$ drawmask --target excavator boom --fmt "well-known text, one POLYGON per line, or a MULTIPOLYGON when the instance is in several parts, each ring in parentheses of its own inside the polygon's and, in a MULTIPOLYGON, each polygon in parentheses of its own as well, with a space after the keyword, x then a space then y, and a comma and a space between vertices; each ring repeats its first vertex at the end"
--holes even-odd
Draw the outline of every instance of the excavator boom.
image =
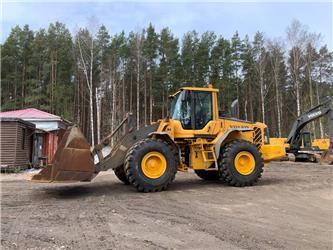
POLYGON ((299 116, 293 124, 292 128, 289 134, 286 143, 290 144, 290 151, 298 151, 300 146, 301 134, 302 131, 305 126, 309 123, 332 112, 332 108, 331 105, 332 99, 327 99, 326 101, 312 108, 306 112, 299 116))

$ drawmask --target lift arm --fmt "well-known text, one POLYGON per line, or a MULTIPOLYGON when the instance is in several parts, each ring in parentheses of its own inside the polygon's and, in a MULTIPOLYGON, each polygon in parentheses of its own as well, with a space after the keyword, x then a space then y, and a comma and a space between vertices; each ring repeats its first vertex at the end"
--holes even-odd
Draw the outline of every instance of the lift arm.
MULTIPOLYGON (((330 118, 332 115, 332 105, 331 107, 332 100, 330 97, 329 99, 322 103, 312 108, 297 118, 293 125, 288 137, 287 142, 290 146, 289 151, 298 150, 300 146, 301 134, 303 128, 309 123, 315 120, 328 114, 330 118)), ((329 122, 332 123, 332 119, 329 119, 329 122)), ((332 126, 332 124, 329 124, 330 129, 332 126)))

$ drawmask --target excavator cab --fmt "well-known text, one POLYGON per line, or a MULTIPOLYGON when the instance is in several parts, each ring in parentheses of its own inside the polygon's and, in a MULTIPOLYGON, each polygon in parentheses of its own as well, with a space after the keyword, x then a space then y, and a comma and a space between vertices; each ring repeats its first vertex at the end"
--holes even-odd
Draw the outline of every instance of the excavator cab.
POLYGON ((303 148, 312 148, 312 139, 311 139, 312 137, 310 132, 308 131, 303 131, 301 135, 303 144, 303 148))

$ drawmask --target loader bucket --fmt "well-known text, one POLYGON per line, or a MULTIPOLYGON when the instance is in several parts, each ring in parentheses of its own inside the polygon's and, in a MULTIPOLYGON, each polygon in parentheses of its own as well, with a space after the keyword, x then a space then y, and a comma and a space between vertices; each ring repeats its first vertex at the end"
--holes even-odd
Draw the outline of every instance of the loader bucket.
POLYGON ((78 127, 74 126, 68 129, 65 133, 61 141, 55 154, 53 159, 52 164, 43 169, 38 173, 32 176, 31 176, 30 180, 36 182, 67 182, 86 181, 90 181, 95 175, 95 168, 91 154, 90 147, 86 139, 78 127))

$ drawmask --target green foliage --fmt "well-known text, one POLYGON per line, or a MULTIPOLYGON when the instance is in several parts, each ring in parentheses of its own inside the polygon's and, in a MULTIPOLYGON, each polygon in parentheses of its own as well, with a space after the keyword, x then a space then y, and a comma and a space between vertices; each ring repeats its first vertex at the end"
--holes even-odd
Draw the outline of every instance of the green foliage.
MULTIPOLYGON (((93 62, 92 87, 95 96, 96 88, 102 89, 102 132, 108 133, 112 114, 110 109, 112 101, 111 83, 116 82, 116 113, 117 120, 124 116, 123 112, 139 110, 143 114, 147 115, 148 105, 152 105, 151 109, 155 120, 166 114, 168 107, 167 96, 176 90, 185 83, 200 87, 210 82, 220 90, 221 110, 228 115, 231 102, 235 99, 239 98, 241 118, 255 121, 261 119, 260 82, 265 94, 264 102, 267 123, 271 128, 271 134, 276 134, 276 91, 280 92, 283 126, 282 131, 285 136, 289 128, 290 118, 296 115, 294 82, 296 76, 299 78, 302 96, 302 109, 309 109, 309 74, 311 74, 313 89, 313 97, 323 98, 328 95, 333 96, 333 69, 332 65, 333 53, 324 46, 319 49, 309 45, 305 49, 295 46, 286 52, 280 47, 268 46, 263 33, 257 32, 252 41, 247 35, 242 39, 237 32, 229 39, 208 31, 200 34, 193 30, 184 34, 181 40, 174 36, 168 27, 157 32, 151 23, 145 30, 130 32, 127 36, 124 31, 110 36, 106 27, 102 24, 95 34, 85 28, 80 29, 73 38, 64 24, 56 22, 49 25, 48 30, 40 29, 34 32, 26 25, 13 27, 9 35, 1 47, 1 111, 30 107, 34 107, 60 115, 69 120, 79 122, 85 133, 89 132, 89 107, 88 88, 83 68, 88 65, 91 58, 93 62), (136 108, 136 95, 137 73, 139 73, 140 87, 139 95, 140 106, 136 108), (274 70, 278 63, 278 89, 274 88, 274 70), (295 64, 295 55, 300 58, 299 64, 295 64), (137 72, 137 63, 140 63, 140 72, 137 72), (91 45, 93 49, 93 59, 90 53, 91 45), (79 53, 80 46, 83 54, 79 53)), ((94 107, 94 120, 96 120, 96 107, 94 107)), ((314 98, 316 104, 318 99, 314 98)))

